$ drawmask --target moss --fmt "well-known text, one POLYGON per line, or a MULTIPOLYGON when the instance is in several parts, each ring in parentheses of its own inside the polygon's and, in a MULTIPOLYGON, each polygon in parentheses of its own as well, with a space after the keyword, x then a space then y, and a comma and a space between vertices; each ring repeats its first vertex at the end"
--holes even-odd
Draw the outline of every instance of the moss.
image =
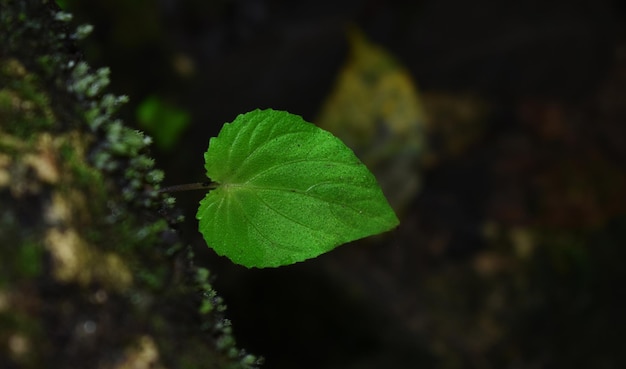
POLYGON ((90 166, 85 162, 86 142, 82 141, 86 139, 75 133, 69 135, 68 140, 62 142, 59 148, 60 159, 65 163, 68 170, 65 174, 72 176, 72 183, 86 190, 90 186, 96 186, 90 189, 93 195, 98 194, 104 194, 105 190, 103 183, 101 172, 90 166))
POLYGON ((21 313, 13 313, 9 314, 0 310, 0 353, 9 357, 17 364, 23 367, 34 367, 41 366, 41 358, 36 348, 45 343, 41 339, 41 327, 38 321, 34 320, 29 315, 21 313))
MULTIPOLYGON (((24 279, 31 279, 39 276, 44 265, 43 261, 44 257, 42 248, 35 238, 29 237, 23 237, 20 243, 15 242, 15 234, 9 233, 0 238, 0 243, 7 246, 7 251, 3 255, 3 261, 10 261, 10 263, 3 263, 2 272, 0 272, 0 288, 7 285, 12 281, 24 279)), ((2 223, 0 228, 8 229, 7 223, 11 224, 15 224, 13 219, 9 220, 7 216, 3 216, 2 223)))
POLYGON ((94 71, 79 59, 73 42, 89 33, 90 26, 81 26, 72 31, 68 25, 72 16, 58 10, 52 2, 0 0, 0 191, 0 261, 0 365, 36 368, 52 362, 59 368, 76 368, 89 361, 95 367, 119 368, 144 366, 170 367, 252 368, 259 365, 257 358, 236 347, 230 324, 224 317, 225 306, 210 284, 210 273, 194 268, 192 257, 169 225, 180 218, 176 215, 163 218, 161 214, 176 214, 173 198, 157 192, 164 175, 149 154, 150 138, 124 125, 114 114, 128 98, 105 93, 110 71, 105 68, 94 71))
POLYGON ((39 275, 42 270, 42 261, 43 257, 41 248, 37 243, 25 241, 20 248, 16 249, 17 254, 15 258, 16 262, 15 268, 20 274, 20 278, 32 278, 39 275))
POLYGON ((24 66, 17 60, 13 58, 0 60, 0 86, 4 86, 0 89, 0 121, 13 123, 5 126, 7 133, 15 135, 20 138, 27 138, 33 129, 38 130, 47 129, 51 128, 55 119, 49 104, 50 102, 46 93, 44 93, 40 82, 34 74, 28 72, 24 66))

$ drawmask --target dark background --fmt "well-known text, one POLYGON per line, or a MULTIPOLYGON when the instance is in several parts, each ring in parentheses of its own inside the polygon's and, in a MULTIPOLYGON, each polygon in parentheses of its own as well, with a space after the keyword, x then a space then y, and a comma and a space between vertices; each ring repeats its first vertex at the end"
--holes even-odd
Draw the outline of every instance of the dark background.
POLYGON ((410 71, 427 111, 434 117, 424 138, 431 148, 415 168, 423 184, 401 215, 401 227, 386 235, 344 246, 320 258, 278 269, 247 270, 213 254, 197 231, 194 216, 201 192, 176 195, 187 218, 182 235, 194 248, 198 262, 214 271, 216 289, 225 297, 240 346, 266 357, 266 368, 620 368, 626 366, 625 270, 626 222, 626 50, 625 25, 626 7, 617 1, 369 1, 188 0, 82 1, 58 2, 75 14, 76 22, 94 24, 94 32, 81 46, 90 65, 111 67, 113 92, 131 97, 121 115, 127 123, 143 130, 136 118, 137 107, 151 95, 185 113, 190 122, 173 146, 152 151, 170 184, 204 181, 203 156, 209 138, 236 115, 257 108, 285 109, 314 122, 348 56, 347 27, 356 25, 372 41, 383 47, 410 71), (459 100, 471 107, 488 106, 487 112, 468 122, 454 119, 459 100), (451 112, 452 119, 439 119, 442 110, 451 112))

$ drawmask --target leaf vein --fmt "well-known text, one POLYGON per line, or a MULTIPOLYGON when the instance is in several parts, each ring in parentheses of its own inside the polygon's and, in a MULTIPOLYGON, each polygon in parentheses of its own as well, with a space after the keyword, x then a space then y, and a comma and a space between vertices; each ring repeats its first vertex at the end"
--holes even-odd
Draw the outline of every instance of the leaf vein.
POLYGON ((278 248, 286 250, 299 252, 298 248, 291 248, 283 244, 278 243, 265 235, 257 225, 252 222, 251 217, 247 214, 245 206, 235 197, 236 200, 241 210, 242 215, 246 218, 246 222, 251 225, 254 229, 261 237, 274 246, 278 248))
POLYGON ((353 164, 335 161, 331 160, 307 159, 300 159, 298 160, 294 160, 283 162, 276 164, 259 171, 254 175, 243 182, 242 185, 248 184, 258 177, 274 169, 302 162, 315 163, 321 163, 336 164, 341 166, 350 167, 358 166, 358 164, 353 164))
MULTIPOLYGON (((304 223, 298 220, 297 220, 290 216, 288 216, 274 208, 273 206, 268 203, 256 193, 253 194, 264 204, 271 210, 282 217, 292 222, 317 233, 320 231, 316 229, 311 226, 304 223)), ((341 234, 327 230, 324 230, 324 232, 333 234, 341 237, 341 234)))
MULTIPOLYGON (((265 141, 249 153, 242 161, 239 165, 239 169, 240 168, 244 167, 248 161, 256 155, 264 147, 280 138, 291 135, 306 133, 308 132, 305 130, 300 130, 296 131, 293 131, 280 134, 273 137, 265 141)), ((234 145, 230 150, 229 154, 231 155, 234 145)))

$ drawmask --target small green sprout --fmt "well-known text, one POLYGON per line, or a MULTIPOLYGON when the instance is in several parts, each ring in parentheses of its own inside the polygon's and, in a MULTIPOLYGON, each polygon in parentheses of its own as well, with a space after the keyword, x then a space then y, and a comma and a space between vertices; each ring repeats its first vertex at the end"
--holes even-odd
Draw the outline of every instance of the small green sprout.
POLYGON ((399 220, 387 201, 374 176, 346 145, 332 134, 290 113, 268 109, 254 111, 240 115, 232 122, 224 125, 217 137, 211 138, 205 156, 205 166, 210 182, 170 187, 161 191, 172 191, 205 188, 211 190, 201 202, 196 216, 199 221, 199 229, 208 245, 220 255, 226 256, 235 263, 248 267, 275 267, 291 264, 318 256, 342 244, 390 230, 399 224, 399 220))

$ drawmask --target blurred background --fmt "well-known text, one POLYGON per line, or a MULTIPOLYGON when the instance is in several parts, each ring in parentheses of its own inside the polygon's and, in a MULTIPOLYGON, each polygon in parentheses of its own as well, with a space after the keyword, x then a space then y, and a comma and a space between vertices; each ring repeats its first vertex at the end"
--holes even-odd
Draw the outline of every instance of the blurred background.
POLYGON ((56 0, 80 22, 93 24, 95 32, 81 44, 85 59, 94 67, 107 66, 112 69, 112 91, 131 97, 121 114, 126 123, 154 137, 153 155, 166 174, 166 185, 205 181, 203 154, 210 138, 237 115, 256 108, 286 109, 340 136, 374 172, 402 221, 398 229, 387 234, 345 245, 317 259, 278 269, 248 270, 212 253, 198 232, 194 214, 204 193, 182 193, 175 195, 187 220, 181 228, 184 239, 193 246, 198 264, 210 268, 216 276, 215 287, 226 300, 240 347, 266 357, 266 368, 626 368, 626 156, 626 7, 621 1, 478 1, 282 0, 56 0))

